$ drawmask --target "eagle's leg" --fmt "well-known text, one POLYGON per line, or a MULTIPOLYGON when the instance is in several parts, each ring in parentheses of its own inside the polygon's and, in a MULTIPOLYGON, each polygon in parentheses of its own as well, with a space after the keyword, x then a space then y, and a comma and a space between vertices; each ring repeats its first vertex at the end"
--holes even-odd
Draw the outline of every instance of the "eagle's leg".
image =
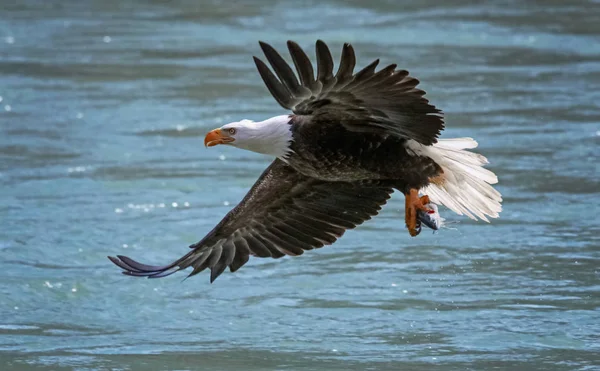
POLYGON ((419 197, 418 193, 418 189, 410 189, 409 193, 405 194, 405 222, 411 236, 415 237, 419 234, 420 230, 418 227, 418 223, 417 210, 422 210, 426 211, 429 210, 426 206, 430 201, 427 195, 419 197))

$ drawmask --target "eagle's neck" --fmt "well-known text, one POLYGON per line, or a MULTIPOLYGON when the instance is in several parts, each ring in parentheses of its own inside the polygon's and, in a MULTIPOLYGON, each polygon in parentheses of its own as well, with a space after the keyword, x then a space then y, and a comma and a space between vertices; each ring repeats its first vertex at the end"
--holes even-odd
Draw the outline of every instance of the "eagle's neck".
MULTIPOLYGON (((258 122, 245 122, 245 127, 243 131, 244 138, 235 144, 240 148, 263 154, 274 156, 284 160, 293 152, 290 147, 293 140, 289 115, 280 115, 258 122)), ((240 130, 240 134, 243 132, 240 130)))

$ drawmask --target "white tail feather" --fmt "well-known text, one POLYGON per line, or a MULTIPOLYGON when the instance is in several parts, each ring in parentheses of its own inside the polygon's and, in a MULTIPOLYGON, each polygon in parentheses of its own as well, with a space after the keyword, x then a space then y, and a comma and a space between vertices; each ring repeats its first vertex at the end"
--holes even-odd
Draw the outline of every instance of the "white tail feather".
POLYGON ((407 147, 418 155, 429 157, 441 166, 444 172, 444 181, 440 184, 431 183, 420 191, 428 196, 432 202, 443 205, 460 215, 465 215, 475 220, 480 219, 489 222, 486 216, 493 218, 497 218, 502 209, 501 205, 502 195, 490 185, 498 182, 497 175, 483 167, 488 162, 486 158, 479 154, 466 151, 477 147, 478 143, 471 138, 453 138, 451 139, 442 139, 432 146, 426 146, 414 141, 409 141, 407 147))

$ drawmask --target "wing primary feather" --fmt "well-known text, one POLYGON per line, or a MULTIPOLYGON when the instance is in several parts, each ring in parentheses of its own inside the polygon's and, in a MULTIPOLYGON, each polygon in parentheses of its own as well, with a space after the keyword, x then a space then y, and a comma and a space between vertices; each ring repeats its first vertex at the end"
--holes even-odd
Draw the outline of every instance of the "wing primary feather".
POLYGON ((350 82, 353 78, 353 71, 355 67, 356 63, 356 59, 353 47, 349 43, 345 43, 343 47, 341 56, 340 63, 338 70, 335 76, 336 80, 336 89, 341 89, 345 85, 350 82))
POLYGON ((131 267, 122 262, 121 260, 115 257, 109 256, 108 255, 109 260, 119 267, 120 268, 126 271, 133 271, 137 272, 139 271, 135 270, 131 267))
POLYGON ((255 56, 254 58, 255 63, 260 75, 268 89, 271 94, 275 99, 283 108, 290 109, 293 107, 294 103, 293 97, 291 96, 290 92, 275 76, 264 62, 255 56))
POLYGON ((394 71, 397 66, 396 64, 391 64, 375 73, 370 77, 365 80, 358 86, 352 92, 357 93, 366 90, 371 89, 379 84, 389 84, 389 78, 393 75, 394 71))
POLYGON ((405 77, 403 80, 398 83, 394 85, 394 90, 397 91, 409 91, 413 89, 417 86, 419 85, 420 81, 417 79, 413 77, 405 77))
POLYGON ((218 262, 221 257, 223 249, 221 245, 220 244, 213 247, 209 258, 207 259, 208 267, 214 267, 218 262))
POLYGON ((229 266, 230 270, 232 273, 236 271, 244 265, 249 260, 250 250, 248 244, 244 238, 241 238, 234 240, 234 244, 237 250, 233 260, 229 266))
POLYGON ((190 273, 189 277, 193 276, 202 272, 208 268, 209 266, 208 257, 210 256, 207 256, 205 260, 200 264, 198 266, 194 267, 193 271, 190 273))
POLYGON ((187 276, 187 278, 191 277, 201 272, 207 268, 207 264, 204 264, 210 255, 212 250, 208 249, 210 250, 206 250, 199 254, 199 256, 194 260, 192 264, 193 268, 192 272, 187 276))
POLYGON ((278 78, 294 97, 301 97, 306 95, 310 95, 310 91, 300 85, 294 73, 290 67, 276 50, 270 45, 263 42, 259 42, 260 46, 278 78))
POLYGON ((333 61, 331 53, 327 45, 321 40, 317 40, 316 44, 317 66, 317 80, 321 82, 323 86, 322 88, 322 92, 328 91, 335 83, 335 79, 333 75, 333 61))
POLYGON ((139 263, 130 258, 126 257, 127 256, 118 255, 117 258, 109 257, 112 262, 124 270, 123 274, 138 276, 143 276, 150 277, 150 276, 174 269, 179 261, 163 266, 151 266, 139 263))
MULTIPOLYGON (((128 276, 139 277, 148 277, 152 276, 153 273, 144 272, 138 272, 126 270, 121 273, 128 276)), ((160 271, 153 274, 156 274, 161 273, 160 271)))
POLYGON ((350 90, 354 87, 362 83, 373 75, 380 61, 378 58, 355 74, 352 82, 345 87, 350 90))
POLYGON ((394 85, 400 82, 406 78, 409 74, 410 73, 406 70, 396 70, 398 71, 394 71, 394 72, 390 78, 389 83, 392 85, 394 85))
POLYGON ((210 282, 213 283, 224 271, 231 263, 235 256, 235 247, 231 240, 227 240, 221 247, 222 251, 217 263, 211 266, 210 282))
POLYGON ((300 46, 296 43, 292 41, 288 41, 287 43, 289 51, 300 79, 300 83, 304 86, 308 88, 313 94, 316 93, 316 87, 314 74, 314 70, 311 62, 309 58, 300 46))
POLYGON ((178 267, 177 269, 166 270, 162 272, 160 272, 149 276, 147 277, 153 279, 156 278, 160 278, 169 276, 179 271, 178 267))
POLYGON ((169 266, 153 266, 140 263, 126 256, 121 255, 117 255, 117 256, 123 263, 132 268, 132 270, 143 272, 160 271, 164 270, 173 266, 174 266, 174 264, 169 266))

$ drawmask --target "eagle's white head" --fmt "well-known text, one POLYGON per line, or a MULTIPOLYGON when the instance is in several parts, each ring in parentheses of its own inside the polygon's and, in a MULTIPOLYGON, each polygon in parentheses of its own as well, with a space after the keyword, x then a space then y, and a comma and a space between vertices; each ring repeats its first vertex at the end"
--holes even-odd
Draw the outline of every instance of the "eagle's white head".
POLYGON ((225 144, 263 154, 271 155, 283 159, 291 153, 290 145, 293 139, 292 135, 289 115, 281 115, 260 122, 256 122, 249 120, 245 120, 229 123, 208 133, 205 138, 205 146, 210 147, 220 144, 225 144))

